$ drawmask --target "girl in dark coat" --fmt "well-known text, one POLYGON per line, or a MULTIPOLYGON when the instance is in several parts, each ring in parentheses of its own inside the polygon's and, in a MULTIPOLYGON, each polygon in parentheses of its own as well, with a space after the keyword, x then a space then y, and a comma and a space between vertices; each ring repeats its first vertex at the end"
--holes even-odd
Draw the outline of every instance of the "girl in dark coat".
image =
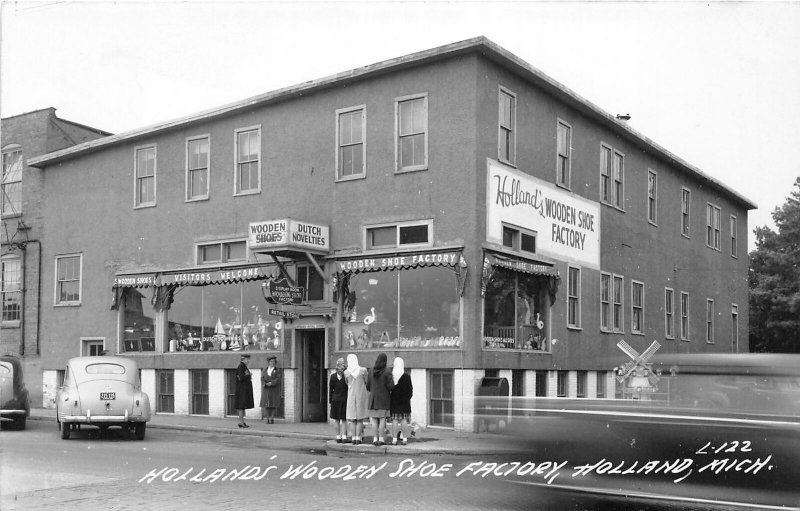
POLYGON ((407 437, 406 432, 411 420, 411 406, 410 402, 413 395, 413 387, 410 376, 405 371, 403 358, 396 357, 393 364, 392 375, 395 385, 390 397, 390 410, 392 422, 392 445, 396 445, 398 440, 398 432, 399 432, 402 445, 407 445, 407 437))
POLYGON ((346 414, 348 387, 344 373, 345 363, 343 358, 338 358, 336 365, 336 370, 331 376, 329 382, 329 391, 330 417, 334 422, 336 433, 336 440, 338 444, 347 441, 347 427, 346 414))
POLYGON ((273 424, 277 409, 280 405, 280 392, 281 378, 280 373, 276 366, 277 357, 271 355, 268 359, 268 367, 263 370, 261 378, 262 386, 262 391, 260 405, 262 409, 262 420, 267 419, 269 424, 273 424))
POLYGON ((238 410, 239 422, 238 426, 241 428, 247 428, 250 426, 245 423, 245 410, 254 408, 254 402, 252 382, 251 377, 251 373, 247 365, 251 355, 242 355, 240 363, 236 370, 235 376, 236 376, 234 403, 236 409, 238 410))
POLYGON ((373 368, 369 375, 367 383, 367 388, 370 392, 368 408, 368 414, 371 419, 374 430, 374 438, 373 445, 377 446, 384 445, 383 436, 386 429, 386 421, 390 414, 389 410, 390 406, 390 393, 394 387, 394 383, 391 372, 387 371, 387 357, 385 353, 380 353, 377 358, 373 368))

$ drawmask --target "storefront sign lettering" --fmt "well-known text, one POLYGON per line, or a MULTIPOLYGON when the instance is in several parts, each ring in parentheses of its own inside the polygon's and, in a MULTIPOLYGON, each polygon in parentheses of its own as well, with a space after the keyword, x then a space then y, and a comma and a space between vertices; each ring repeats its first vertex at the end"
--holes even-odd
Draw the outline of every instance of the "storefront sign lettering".
POLYGON ((198 283, 207 283, 212 281, 212 275, 209 273, 183 273, 179 274, 175 274, 169 276, 170 281, 174 283, 181 283, 185 284, 198 283))
POLYGON ((150 286, 154 285, 154 280, 155 280, 153 275, 147 275, 145 276, 115 277, 114 282, 114 286, 150 286))
POLYGON ((328 253, 330 249, 329 227, 291 219, 282 219, 251 223, 249 227, 249 237, 248 242, 250 250, 261 250, 265 252, 276 250, 294 249, 311 251, 319 253, 328 253))
POLYGON ((266 287, 268 294, 267 298, 275 303, 292 304, 300 304, 302 301, 304 293, 304 288, 300 287, 291 287, 286 279, 282 279, 278 281, 271 280, 266 287))
POLYGON ((342 261, 338 261, 339 271, 379 270, 398 267, 405 267, 431 265, 443 265, 454 266, 458 263, 460 253, 435 253, 413 254, 393 257, 377 258, 368 258, 342 261))
POLYGON ((285 319, 295 319, 299 317, 299 313, 288 311, 281 311, 283 310, 268 308, 268 314, 270 315, 282 317, 285 319))

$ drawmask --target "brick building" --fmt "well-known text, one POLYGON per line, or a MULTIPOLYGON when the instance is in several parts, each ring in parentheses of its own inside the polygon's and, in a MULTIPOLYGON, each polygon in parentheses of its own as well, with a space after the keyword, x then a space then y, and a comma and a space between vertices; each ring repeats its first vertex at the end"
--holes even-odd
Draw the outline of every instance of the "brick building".
POLYGON ((380 352, 403 357, 414 384, 413 416, 421 424, 472 430, 474 396, 486 374, 507 377, 513 394, 613 398, 616 392, 613 368, 627 359, 615 345, 623 339, 640 352, 657 339, 665 352, 746 352, 747 312, 747 214, 754 204, 485 38, 477 38, 383 62, 273 92, 169 122, 97 140, 42 156, 31 162, 46 175, 45 231, 42 328, 45 404, 58 383, 66 358, 96 348, 137 358, 143 383, 159 413, 231 415, 232 373, 241 350, 250 350, 256 378, 270 353, 277 355, 284 375, 282 418, 289 421, 326 420, 326 372, 348 353, 357 353, 361 365, 370 367, 380 352))
POLYGON ((43 174, 39 169, 25 165, 28 160, 41 155, 105 136, 110 133, 59 118, 55 108, 47 108, 2 119, 0 129, 0 146, 2 150, 2 234, 0 241, 2 272, 2 321, 0 325, 0 353, 8 353, 23 357, 24 371, 27 386, 36 399, 40 396, 41 381, 39 329, 41 298, 40 274, 42 246, 42 203, 48 199, 43 193, 43 174))

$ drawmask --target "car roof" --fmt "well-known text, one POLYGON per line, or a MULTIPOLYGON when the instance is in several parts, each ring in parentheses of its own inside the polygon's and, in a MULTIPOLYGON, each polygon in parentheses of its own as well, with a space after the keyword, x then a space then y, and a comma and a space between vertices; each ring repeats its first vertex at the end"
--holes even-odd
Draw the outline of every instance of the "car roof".
POLYGON ((680 373, 706 374, 796 376, 800 376, 800 355, 763 353, 722 353, 718 354, 696 353, 692 354, 684 353, 682 354, 663 354, 655 355, 651 361, 653 369, 666 373, 673 371, 680 373))
POLYGON ((86 356, 84 357, 77 357, 70 359, 67 363, 71 370, 76 371, 84 372, 86 367, 93 364, 99 364, 103 363, 108 364, 115 364, 125 367, 125 374, 135 374, 138 369, 138 365, 136 361, 129 358, 110 356, 86 356))

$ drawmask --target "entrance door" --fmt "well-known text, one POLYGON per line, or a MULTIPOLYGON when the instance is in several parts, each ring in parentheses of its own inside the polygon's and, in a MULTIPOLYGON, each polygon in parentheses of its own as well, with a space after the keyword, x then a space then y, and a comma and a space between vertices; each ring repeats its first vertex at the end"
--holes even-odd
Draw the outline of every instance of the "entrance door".
POLYGON ((324 345, 325 339, 324 330, 306 330, 301 333, 302 355, 302 373, 303 391, 302 422, 324 422, 326 418, 326 385, 324 357, 324 345))

